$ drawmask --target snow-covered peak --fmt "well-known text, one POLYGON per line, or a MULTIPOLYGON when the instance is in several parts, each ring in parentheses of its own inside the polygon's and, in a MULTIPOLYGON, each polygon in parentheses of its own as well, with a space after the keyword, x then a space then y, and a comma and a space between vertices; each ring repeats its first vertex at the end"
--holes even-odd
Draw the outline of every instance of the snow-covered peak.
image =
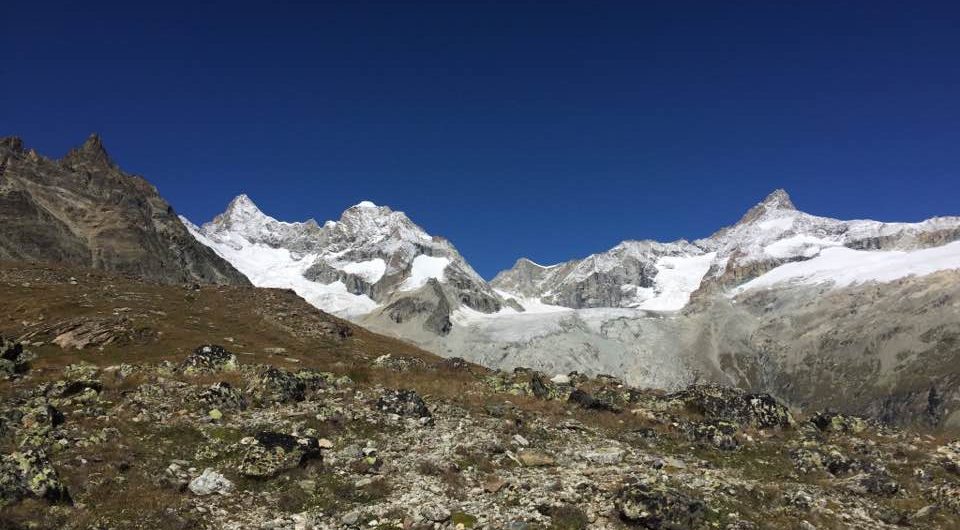
POLYGON ((212 221, 192 231, 198 240, 212 248, 250 277, 256 285, 282 286, 283 281, 299 291, 311 293, 320 308, 352 315, 368 312, 404 293, 417 291, 433 278, 450 290, 452 300, 483 311, 500 310, 500 299, 447 240, 431 236, 402 213, 366 200, 347 208, 337 221, 328 221, 321 226, 313 220, 302 222, 279 221, 263 213, 247 195, 240 195, 229 204, 226 210, 212 221), (273 278, 281 268, 286 271, 287 277, 273 278))
POLYGON ((224 220, 228 220, 232 222, 241 222, 246 220, 268 218, 252 200, 247 194, 241 194, 232 199, 221 216, 224 220))

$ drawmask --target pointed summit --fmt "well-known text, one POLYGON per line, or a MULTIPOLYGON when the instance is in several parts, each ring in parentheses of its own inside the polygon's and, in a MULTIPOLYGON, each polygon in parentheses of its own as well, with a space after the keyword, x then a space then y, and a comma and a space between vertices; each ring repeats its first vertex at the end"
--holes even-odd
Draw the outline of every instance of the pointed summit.
POLYGON ((771 193, 762 201, 749 210, 740 220, 738 224, 748 223, 760 217, 769 212, 776 211, 795 211, 796 208, 787 192, 783 189, 777 189, 771 193))
POLYGON ((250 211, 261 212, 258 207, 247 194, 243 193, 239 194, 229 203, 225 212, 242 211, 250 211))
POLYGON ((777 189, 768 195, 760 204, 769 209, 776 209, 795 210, 796 208, 792 202, 790 196, 783 188, 777 189))
POLYGON ((245 223, 255 219, 259 220, 267 217, 251 199, 247 194, 240 194, 231 200, 224 212, 214 219, 214 223, 219 224, 229 225, 237 223, 245 223))
POLYGON ((84 164, 103 167, 113 167, 113 162, 103 144, 101 137, 97 133, 92 133, 81 146, 70 150, 63 160, 65 164, 71 165, 84 164))

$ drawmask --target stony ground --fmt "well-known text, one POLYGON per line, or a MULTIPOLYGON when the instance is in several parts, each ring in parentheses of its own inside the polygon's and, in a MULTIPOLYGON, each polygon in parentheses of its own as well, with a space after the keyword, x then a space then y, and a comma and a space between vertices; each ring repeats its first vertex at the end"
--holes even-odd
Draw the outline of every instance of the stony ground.
POLYGON ((115 278, 47 268, 3 268, 0 273, 4 310, 0 397, 0 528, 557 528, 777 528, 960 528, 960 442, 945 434, 895 430, 867 420, 821 411, 792 411, 770 397, 705 384, 669 394, 630 388, 610 377, 490 371, 461 361, 439 359, 311 310, 288 293, 248 289, 145 286, 115 278))

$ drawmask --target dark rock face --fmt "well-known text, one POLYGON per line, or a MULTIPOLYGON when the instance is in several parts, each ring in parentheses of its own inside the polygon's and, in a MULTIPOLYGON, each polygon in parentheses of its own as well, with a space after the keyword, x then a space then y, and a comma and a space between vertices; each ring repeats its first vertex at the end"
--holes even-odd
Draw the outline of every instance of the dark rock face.
POLYGON ((0 209, 0 259, 13 261, 58 262, 127 274, 162 283, 248 284, 246 277, 190 235, 169 204, 162 199, 155 188, 142 178, 125 173, 113 163, 98 136, 93 135, 81 146, 70 151, 63 159, 56 161, 39 156, 33 151, 24 151, 20 139, 7 138, 0 141, 0 209))
POLYGON ((424 329, 442 336, 449 334, 453 326, 450 316, 453 309, 440 283, 434 279, 430 279, 426 286, 419 290, 420 295, 403 297, 387 306, 383 311, 392 321, 399 324, 412 319, 425 316, 423 324, 424 329))
POLYGON ((706 507, 704 503, 687 495, 664 486, 642 483, 634 483, 626 486, 619 492, 615 501, 617 512, 624 521, 639 525, 640 527, 657 530, 688 530, 700 527, 706 512, 706 507))

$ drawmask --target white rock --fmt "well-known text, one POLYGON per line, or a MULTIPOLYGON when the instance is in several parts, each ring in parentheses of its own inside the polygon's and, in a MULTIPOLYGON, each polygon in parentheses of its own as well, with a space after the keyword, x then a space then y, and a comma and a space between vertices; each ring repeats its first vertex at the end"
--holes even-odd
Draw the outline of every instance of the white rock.
POLYGON ((199 477, 193 479, 189 484, 189 488, 194 494, 202 496, 217 493, 224 495, 228 494, 233 488, 233 484, 221 474, 208 467, 199 477))
POLYGON ((569 384, 571 380, 568 375, 560 374, 556 374, 550 381, 556 384, 569 384))

